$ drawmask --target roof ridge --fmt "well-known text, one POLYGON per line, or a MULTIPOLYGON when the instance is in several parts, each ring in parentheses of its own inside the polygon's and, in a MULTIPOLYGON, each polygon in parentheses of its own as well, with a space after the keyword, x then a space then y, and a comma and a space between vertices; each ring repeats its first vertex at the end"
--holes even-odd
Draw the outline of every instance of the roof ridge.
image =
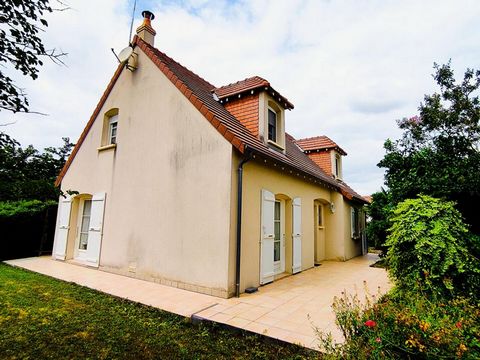
POLYGON ((302 141, 315 139, 322 138, 326 138, 332 141, 333 143, 334 141, 332 139, 325 135, 318 135, 316 136, 310 137, 298 139, 295 141, 302 141))
POLYGON ((255 75, 254 76, 248 77, 244 79, 224 85, 217 87, 214 89, 212 90, 216 90, 229 87, 240 84, 240 83, 245 82, 249 80, 258 79, 262 81, 265 81, 268 85, 266 86, 270 86, 270 82, 261 76, 255 75))
POLYGON ((317 150, 324 149, 335 149, 343 155, 347 155, 346 151, 341 148, 338 144, 329 137, 325 135, 321 135, 313 137, 296 140, 296 144, 297 144, 305 151, 317 150))

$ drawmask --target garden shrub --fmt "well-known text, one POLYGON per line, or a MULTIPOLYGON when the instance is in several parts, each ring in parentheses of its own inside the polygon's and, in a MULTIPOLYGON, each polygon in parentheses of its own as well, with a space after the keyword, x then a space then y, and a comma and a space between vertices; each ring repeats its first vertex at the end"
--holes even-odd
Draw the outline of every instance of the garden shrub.
POLYGON ((480 270, 479 262, 471 248, 472 241, 460 214, 455 208, 453 202, 445 201, 427 196, 421 195, 415 199, 409 199, 399 203, 391 218, 392 225, 386 244, 388 248, 387 258, 387 265, 391 276, 397 286, 397 291, 404 291, 411 289, 423 292, 428 295, 443 297, 450 297, 459 295, 478 297, 480 270))
POLYGON ((382 296, 378 303, 374 303, 375 299, 367 295, 367 299, 361 302, 357 295, 348 295, 344 293, 342 297, 334 299, 333 309, 336 315, 336 321, 345 338, 345 343, 335 343, 330 335, 317 330, 320 342, 320 349, 327 359, 434 359, 442 358, 447 359, 461 358, 466 359, 480 359, 480 309, 474 300, 459 297, 440 302, 428 298, 423 294, 418 292, 398 293, 382 296))

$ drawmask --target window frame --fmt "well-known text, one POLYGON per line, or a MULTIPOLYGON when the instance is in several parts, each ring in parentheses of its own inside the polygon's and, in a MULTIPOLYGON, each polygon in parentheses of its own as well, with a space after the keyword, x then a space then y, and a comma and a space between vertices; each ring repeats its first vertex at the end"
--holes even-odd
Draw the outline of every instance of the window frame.
POLYGON ((361 238, 361 234, 360 217, 361 210, 358 208, 352 206, 351 209, 351 238, 353 239, 357 239, 361 238))
POLYGON ((119 116, 119 108, 112 108, 104 113, 102 131, 100 145, 97 149, 99 152, 109 150, 115 150, 117 146, 118 140, 119 116), (114 136, 111 134, 114 133, 114 136))
POLYGON ((117 143, 118 129, 118 114, 117 114, 110 117, 109 116, 108 126, 108 130, 107 145, 116 145, 117 143))
POLYGON ((81 205, 79 221, 78 228, 78 245, 77 251, 87 251, 88 247, 89 234, 92 206, 92 198, 87 198, 85 199, 81 199, 81 205), (85 242, 82 241, 82 235, 86 235, 85 242), (86 224, 86 228, 83 232, 84 224, 86 224), (88 209, 88 214, 86 214, 86 209, 88 209), (89 204, 89 206, 85 205, 89 204))
POLYGON ((341 155, 336 152, 334 152, 333 155, 333 162, 334 174, 335 178, 342 179, 342 160, 341 155))
POLYGON ((267 115, 267 139, 272 142, 277 143, 278 135, 278 115, 276 111, 272 108, 268 106, 267 115), (270 120, 270 114, 273 114, 275 118, 274 119, 275 124, 271 125, 270 120), (274 127, 274 139, 273 139, 269 136, 271 135, 270 128, 272 126, 274 127))
POLYGON ((281 257, 282 237, 282 226, 281 211, 282 213, 281 201, 277 200, 275 200, 274 207, 274 262, 278 262, 281 261, 281 257), (278 260, 275 259, 275 246, 278 242, 278 260), (276 224, 278 224, 278 239, 276 232, 277 228, 276 224))
POLYGON ((317 216, 316 223, 317 221, 317 226, 322 228, 324 227, 323 220, 323 205, 321 204, 317 204, 317 216))

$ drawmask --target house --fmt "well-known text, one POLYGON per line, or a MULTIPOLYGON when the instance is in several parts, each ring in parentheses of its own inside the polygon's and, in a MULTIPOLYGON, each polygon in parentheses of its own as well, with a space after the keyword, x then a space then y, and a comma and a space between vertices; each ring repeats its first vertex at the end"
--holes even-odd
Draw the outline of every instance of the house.
POLYGON ((294 105, 262 78, 254 77, 221 87, 214 86, 154 47, 155 30, 150 26, 154 15, 145 10, 144 20, 132 42, 132 54, 118 67, 57 180, 63 191, 72 190, 79 194, 60 198, 53 259, 75 262, 108 271, 225 298, 313 267, 326 259, 346 260, 362 254, 365 248, 362 207, 367 201, 342 181, 342 158, 347 152, 326 136, 297 140, 285 132, 285 118, 294 105))

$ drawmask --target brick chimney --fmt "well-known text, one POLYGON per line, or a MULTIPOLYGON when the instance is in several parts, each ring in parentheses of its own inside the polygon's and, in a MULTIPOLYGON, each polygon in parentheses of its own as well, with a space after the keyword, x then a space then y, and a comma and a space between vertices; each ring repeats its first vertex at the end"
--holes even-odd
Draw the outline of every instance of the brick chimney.
POLYGON ((151 23, 151 19, 152 21, 155 17, 153 13, 147 10, 142 12, 143 19, 143 23, 136 29, 136 32, 137 36, 144 40, 144 41, 152 46, 154 46, 154 41, 156 33, 156 31, 152 28, 151 23))

